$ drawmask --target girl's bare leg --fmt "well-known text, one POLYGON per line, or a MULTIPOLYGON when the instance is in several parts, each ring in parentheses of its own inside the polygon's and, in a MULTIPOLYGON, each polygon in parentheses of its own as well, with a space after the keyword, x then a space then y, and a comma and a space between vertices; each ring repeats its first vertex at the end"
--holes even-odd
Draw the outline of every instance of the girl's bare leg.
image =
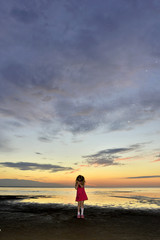
POLYGON ((80 210, 81 202, 80 200, 78 203, 78 214, 80 214, 80 210))
POLYGON ((84 201, 81 201, 81 208, 84 208, 84 201))
POLYGON ((81 215, 84 215, 84 201, 81 201, 81 215))

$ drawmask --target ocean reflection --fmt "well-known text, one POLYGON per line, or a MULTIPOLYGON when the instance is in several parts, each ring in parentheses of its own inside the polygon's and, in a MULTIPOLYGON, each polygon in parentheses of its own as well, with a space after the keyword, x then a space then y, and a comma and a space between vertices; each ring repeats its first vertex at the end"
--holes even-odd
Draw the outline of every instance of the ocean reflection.
MULTIPOLYGON (((129 209, 133 208, 150 209, 160 209, 160 188, 87 188, 86 186, 86 190, 89 200, 85 201, 85 205, 89 205, 105 207, 112 207, 129 209)), ((22 195, 25 196, 17 200, 23 202, 38 203, 52 203, 77 205, 77 202, 75 202, 76 192, 74 188, 15 188, 0 188, 0 195, 15 195, 17 196, 22 195)))

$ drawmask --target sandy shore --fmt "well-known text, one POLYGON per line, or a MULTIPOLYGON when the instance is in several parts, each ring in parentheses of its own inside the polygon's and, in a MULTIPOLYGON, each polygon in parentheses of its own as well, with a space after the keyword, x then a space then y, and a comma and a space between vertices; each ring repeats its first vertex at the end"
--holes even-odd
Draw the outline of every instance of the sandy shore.
POLYGON ((160 240, 160 211, 154 211, 136 210, 113 209, 85 206, 85 219, 76 219, 76 207, 72 206, 53 204, 22 203, 15 201, 16 197, 6 197, 0 196, 0 239, 4 240, 74 240, 84 239, 85 240, 128 240, 160 240))

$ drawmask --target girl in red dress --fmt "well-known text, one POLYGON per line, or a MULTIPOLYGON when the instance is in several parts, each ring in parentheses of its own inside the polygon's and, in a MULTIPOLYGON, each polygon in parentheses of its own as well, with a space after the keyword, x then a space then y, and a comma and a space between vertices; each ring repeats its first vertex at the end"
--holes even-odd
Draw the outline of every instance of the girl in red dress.
POLYGON ((88 198, 84 188, 85 183, 85 179, 82 175, 78 175, 76 179, 75 185, 75 189, 77 190, 76 200, 78 203, 78 211, 77 218, 84 218, 84 201, 87 200, 88 200, 88 198), (81 216, 80 213, 80 207, 81 209, 81 216))

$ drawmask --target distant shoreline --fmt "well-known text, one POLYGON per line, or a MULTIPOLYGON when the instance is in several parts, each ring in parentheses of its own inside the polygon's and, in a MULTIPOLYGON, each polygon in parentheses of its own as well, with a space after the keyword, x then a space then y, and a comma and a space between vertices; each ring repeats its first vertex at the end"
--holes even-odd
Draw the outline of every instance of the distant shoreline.
MULTIPOLYGON (((6 187, 7 188, 13 187, 14 188, 74 188, 74 186, 52 186, 54 187, 50 186, 0 186, 1 189, 1 187, 4 188, 6 187)), ((120 186, 116 187, 118 186, 108 187, 109 186, 105 187, 104 186, 102 187, 100 186, 98 187, 87 186, 86 184, 86 188, 160 188, 160 186, 126 186, 122 187, 124 186, 118 187, 120 186)))

